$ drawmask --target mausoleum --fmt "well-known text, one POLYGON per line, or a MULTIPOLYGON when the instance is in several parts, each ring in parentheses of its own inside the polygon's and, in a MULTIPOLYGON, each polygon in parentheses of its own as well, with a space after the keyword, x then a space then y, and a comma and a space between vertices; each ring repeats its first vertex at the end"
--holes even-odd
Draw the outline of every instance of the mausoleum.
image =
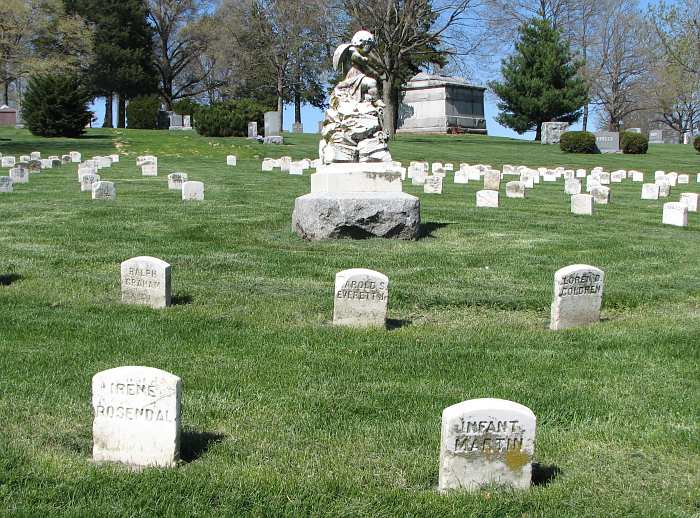
POLYGON ((484 103, 484 95, 486 88, 473 85, 459 78, 419 73, 410 80, 403 88, 403 99, 399 109, 398 133, 441 133, 458 132, 487 134, 484 103))

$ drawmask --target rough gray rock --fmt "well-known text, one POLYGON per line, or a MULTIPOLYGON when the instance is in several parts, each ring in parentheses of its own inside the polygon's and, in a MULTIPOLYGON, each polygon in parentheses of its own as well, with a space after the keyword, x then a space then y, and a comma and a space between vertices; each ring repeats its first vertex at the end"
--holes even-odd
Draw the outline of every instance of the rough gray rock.
POLYGON ((410 240, 418 237, 420 222, 420 199, 402 192, 332 193, 317 192, 296 198, 292 221, 293 230, 301 237, 307 240, 333 239, 345 237, 352 238, 381 237, 410 240))

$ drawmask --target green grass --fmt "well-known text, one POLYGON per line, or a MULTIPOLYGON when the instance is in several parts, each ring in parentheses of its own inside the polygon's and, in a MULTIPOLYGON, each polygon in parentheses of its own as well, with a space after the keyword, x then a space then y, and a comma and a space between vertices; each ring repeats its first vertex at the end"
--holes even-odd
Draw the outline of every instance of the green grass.
MULTIPOLYGON (((119 149, 123 160, 101 175, 117 184, 117 201, 99 204, 79 190, 75 165, 41 172, 10 195, 0 195, 0 272, 6 284, 0 286, 0 507, 6 514, 98 516, 210 515, 451 516, 690 516, 700 514, 700 214, 691 214, 689 228, 661 226, 661 202, 640 201, 641 184, 613 185, 612 203, 589 217, 573 217, 561 183, 540 185, 524 200, 501 198, 500 210, 475 209, 475 186, 446 183, 444 196, 424 195, 407 183, 404 190, 420 196, 429 235, 416 243, 385 240, 302 242, 289 228, 294 198, 309 191, 309 178, 259 172, 263 156, 314 157, 318 142, 313 135, 288 136, 284 147, 266 147, 240 139, 203 138, 187 133, 93 130, 81 140, 37 139, 22 131, 1 130, 0 153, 20 155, 39 149, 44 156, 80 150, 85 158, 119 149), (121 365, 147 365, 170 371, 184 379, 183 450, 188 461, 176 469, 132 472, 118 466, 95 466, 91 461, 90 379, 96 372, 121 365), (522 491, 488 488, 473 494, 436 492, 441 410, 448 405, 480 396, 510 399, 530 407, 538 417, 536 462, 561 470, 550 483, 522 491), (368 267, 390 277, 389 330, 342 330, 331 326, 334 273, 352 267, 368 267), (589 263, 606 271, 603 320, 599 325, 554 333, 547 330, 554 270, 572 263, 589 263), (172 263, 173 294, 185 303, 160 311, 120 304, 119 262, 136 255, 153 255, 172 263), (185 204, 167 188, 166 174, 180 170, 205 183, 206 202, 185 204), (141 177, 134 157, 149 152, 159 156, 159 177, 141 177), (238 168, 225 166, 225 154, 238 154, 238 168)), ((689 146, 652 146, 647 156, 571 156, 549 146, 498 138, 404 136, 391 145, 395 158, 478 163, 640 169, 651 179, 656 169, 693 173, 692 184, 672 191, 699 192, 700 156, 689 146)))

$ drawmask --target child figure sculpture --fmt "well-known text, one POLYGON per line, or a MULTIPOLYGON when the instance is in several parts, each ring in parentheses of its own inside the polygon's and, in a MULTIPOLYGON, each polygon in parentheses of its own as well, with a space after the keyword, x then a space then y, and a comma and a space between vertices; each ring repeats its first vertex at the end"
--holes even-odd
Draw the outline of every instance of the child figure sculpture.
POLYGON ((382 123, 384 104, 378 99, 377 72, 372 52, 377 45, 373 35, 366 31, 359 31, 353 37, 351 43, 340 45, 335 52, 333 61, 335 70, 341 67, 346 76, 335 88, 331 96, 329 108, 326 112, 322 132, 323 139, 319 147, 319 155, 324 164, 343 162, 389 162, 391 159, 382 123))

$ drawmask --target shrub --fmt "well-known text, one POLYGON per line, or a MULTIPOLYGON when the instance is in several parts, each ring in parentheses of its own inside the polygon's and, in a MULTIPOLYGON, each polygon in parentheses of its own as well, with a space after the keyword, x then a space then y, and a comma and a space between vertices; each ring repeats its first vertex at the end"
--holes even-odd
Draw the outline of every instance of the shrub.
POLYGON ((26 125, 32 134, 47 137, 77 137, 84 133, 86 127, 91 121, 92 115, 88 108, 90 97, 89 92, 81 84, 77 75, 69 74, 45 74, 32 77, 23 100, 22 115, 26 125))
POLYGON ((159 129, 159 114, 161 103, 160 98, 156 95, 150 95, 148 96, 140 96, 130 100, 127 109, 127 120, 129 128, 138 129, 159 129))
POLYGON ((624 154, 647 154, 649 143, 647 137, 639 133, 631 132, 623 132, 620 136, 620 146, 624 154))
POLYGON ((693 145, 697 152, 700 153, 700 135, 695 137, 693 145))
POLYGON ((173 104, 173 110, 176 114, 183 115, 188 115, 193 116, 197 110, 202 106, 196 102, 189 99, 183 99, 178 101, 173 104))
POLYGON ((252 100, 242 99, 243 100, 221 102, 198 108, 194 116, 194 124, 197 131, 200 135, 212 137, 247 136, 247 122, 256 121, 259 127, 264 126, 264 114, 269 108, 252 100))
POLYGON ((597 152, 596 140, 595 135, 589 132, 581 131, 569 131, 561 134, 560 145, 560 149, 565 152, 572 153, 582 153, 591 154, 597 152))

